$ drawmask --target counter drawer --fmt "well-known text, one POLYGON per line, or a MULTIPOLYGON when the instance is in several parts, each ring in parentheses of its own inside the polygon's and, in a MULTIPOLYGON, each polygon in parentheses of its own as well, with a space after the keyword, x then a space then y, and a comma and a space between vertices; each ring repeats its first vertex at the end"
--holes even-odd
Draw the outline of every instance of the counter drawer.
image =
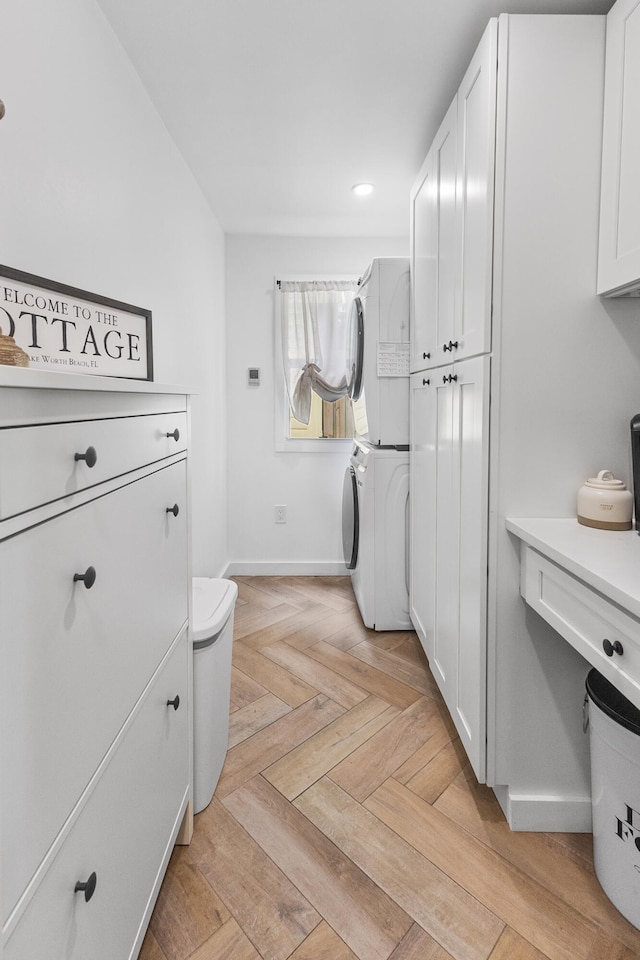
POLYGON ((0 521, 100 483, 185 450, 187 437, 186 412, 179 412, 82 421, 0 429, 0 521), (91 456, 86 460, 75 460, 76 454, 85 455, 92 447, 97 458, 93 467, 89 466, 91 456))
POLYGON ((592 665, 623 693, 632 702, 640 708, 640 621, 623 610, 577 578, 568 573, 527 545, 523 544, 521 556, 521 594, 528 604, 542 617, 592 665))
POLYGON ((70 830, 63 845, 5 944, 3 957, 10 960, 128 960, 139 933, 141 918, 146 918, 149 901, 169 852, 166 842, 174 836, 188 788, 188 737, 187 704, 188 649, 185 632, 144 698, 132 722, 70 830), (94 871, 97 878, 95 891, 88 903, 83 892, 74 893, 75 882, 85 882, 94 871), (181 698, 177 711, 166 703, 177 695, 181 698))
POLYGON ((4 917, 13 908, 154 672, 188 618, 186 491, 185 461, 162 469, 0 544, 0 603, 3 639, 0 669, 0 723, 2 731, 2 821, 4 917), (97 575, 90 590, 73 576, 84 572, 92 565, 97 575), (176 503, 180 508, 177 516, 166 511, 176 503))

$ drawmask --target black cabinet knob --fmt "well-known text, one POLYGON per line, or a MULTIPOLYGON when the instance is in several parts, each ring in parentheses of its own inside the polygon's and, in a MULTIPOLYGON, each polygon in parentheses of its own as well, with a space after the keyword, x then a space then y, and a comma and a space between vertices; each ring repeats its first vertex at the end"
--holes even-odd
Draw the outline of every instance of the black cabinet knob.
POLYGON ((608 657, 612 657, 614 654, 622 655, 624 651, 621 643, 618 639, 612 643, 609 639, 604 639, 602 644, 605 653, 608 657))
POLYGON ((179 707, 180 703, 180 699, 178 694, 175 698, 171 700, 167 700, 167 706, 173 706, 174 710, 177 711, 179 707))
POLYGON ((97 461, 97 454, 95 448, 90 445, 84 453, 75 453, 74 458, 75 461, 85 461, 87 467, 92 468, 94 467, 97 461))
POLYGON ((174 517, 177 517, 179 513, 179 505, 175 504, 171 507, 166 508, 166 512, 168 513, 172 513, 174 517))
POLYGON ((423 352, 423 359, 430 359, 431 355, 430 352, 423 352))
POLYGON ((89 566, 85 572, 81 574, 79 573, 74 574, 74 582, 82 581, 86 589, 91 589, 96 580, 96 571, 93 566, 89 566))
POLYGON ((74 892, 84 892, 84 897, 86 902, 90 901, 95 892, 97 883, 97 876, 95 872, 92 872, 88 879, 84 882, 79 881, 75 883, 74 892))
POLYGON ((446 384, 447 382, 447 376, 445 375, 443 375, 442 380, 443 384, 446 384))
POLYGON ((422 384, 423 386, 430 385, 430 379, 427 379, 423 378, 422 380, 422 384))
POLYGON ((442 348, 444 352, 446 352, 450 349, 449 345, 445 343, 442 348))
POLYGON ((173 438, 176 442, 179 440, 180 436, 179 430, 177 428, 172 432, 167 432, 166 435, 167 438, 173 438))

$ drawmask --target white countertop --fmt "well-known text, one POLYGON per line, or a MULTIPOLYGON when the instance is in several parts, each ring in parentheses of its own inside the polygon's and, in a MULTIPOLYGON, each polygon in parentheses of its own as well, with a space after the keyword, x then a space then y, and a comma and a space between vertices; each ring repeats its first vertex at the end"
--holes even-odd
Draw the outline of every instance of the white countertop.
POLYGON ((575 518, 507 518, 506 523, 507 530, 635 616, 640 617, 640 537, 637 531, 613 531, 596 529, 579 524, 575 518))
POLYGON ((171 384, 162 384, 151 381, 53 372, 0 365, 0 387, 101 391, 105 392, 153 394, 179 394, 184 395, 193 394, 194 390, 190 387, 171 384))

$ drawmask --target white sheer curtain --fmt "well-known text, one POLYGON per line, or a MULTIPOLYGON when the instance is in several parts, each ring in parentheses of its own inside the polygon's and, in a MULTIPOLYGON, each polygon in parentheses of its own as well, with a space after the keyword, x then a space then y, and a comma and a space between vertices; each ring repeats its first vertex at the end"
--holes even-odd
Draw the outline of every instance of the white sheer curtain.
POLYGON ((291 281, 281 280, 280 285, 282 348, 285 377, 290 406, 294 417, 301 423, 309 424, 312 390, 325 400, 334 401, 347 394, 347 347, 349 307, 357 291, 357 281, 291 281))

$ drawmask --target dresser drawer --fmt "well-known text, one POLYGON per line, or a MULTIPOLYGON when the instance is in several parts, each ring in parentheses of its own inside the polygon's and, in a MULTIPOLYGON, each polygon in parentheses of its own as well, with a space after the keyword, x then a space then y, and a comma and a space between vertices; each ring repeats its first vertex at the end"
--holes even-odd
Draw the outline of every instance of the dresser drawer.
POLYGON ((0 543, 0 602, 3 636, 0 708, 2 736, 2 821, 4 917, 12 909, 169 647, 187 619, 187 526, 185 461, 180 461, 0 543), (74 575, 86 573, 90 566, 96 570, 96 581, 88 590, 83 581, 74 582, 74 575), (166 510, 178 504, 178 516, 166 510))
POLYGON ((187 701, 188 649, 185 632, 152 684, 132 722, 70 830, 62 846, 6 943, 3 956, 10 960, 129 960, 159 874, 169 853, 168 840, 174 836, 188 787, 188 740, 187 701), (83 892, 73 892, 77 882, 85 882, 95 871, 96 881, 95 892, 88 902, 83 892), (177 696, 181 697, 178 710, 166 704, 177 696))
POLYGON ((546 558, 531 547, 523 544, 521 556, 521 594, 528 604, 542 617, 592 665, 623 693, 631 701, 640 708, 640 621, 546 558))
POLYGON ((186 449, 187 433, 186 412, 179 412, 106 419, 90 420, 0 429, 0 521, 115 477, 123 475, 143 465, 154 463, 186 449), (75 460, 77 454, 87 459, 75 460), (95 452, 95 464, 90 450, 95 452))

